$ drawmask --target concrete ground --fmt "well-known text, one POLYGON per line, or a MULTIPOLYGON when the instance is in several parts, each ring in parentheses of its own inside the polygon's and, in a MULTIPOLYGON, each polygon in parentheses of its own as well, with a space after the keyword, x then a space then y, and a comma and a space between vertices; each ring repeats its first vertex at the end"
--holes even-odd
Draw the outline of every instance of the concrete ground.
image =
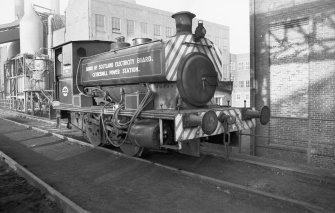
POLYGON ((300 206, 254 194, 227 186, 214 184, 145 162, 112 154, 103 150, 73 144, 53 136, 25 128, 7 121, 0 119, 0 150, 5 153, 60 192, 85 209, 94 212, 212 212, 312 212, 300 206))

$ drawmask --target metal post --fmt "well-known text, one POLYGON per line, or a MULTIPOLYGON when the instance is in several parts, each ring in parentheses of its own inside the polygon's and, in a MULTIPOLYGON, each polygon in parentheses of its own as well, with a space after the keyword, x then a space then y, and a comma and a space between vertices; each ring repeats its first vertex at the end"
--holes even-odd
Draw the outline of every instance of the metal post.
POLYGON ((252 149, 252 153, 251 153, 254 157, 256 154, 256 143, 255 138, 257 138, 253 135, 255 135, 255 128, 251 128, 250 130, 251 132, 251 136, 252 134, 251 139, 252 149))
POLYGON ((239 149, 239 153, 241 153, 242 142, 241 138, 242 140, 242 134, 241 136, 242 131, 241 130, 237 132, 239 133, 238 136, 239 149))
POLYGON ((34 113, 34 109, 33 96, 33 92, 30 92, 30 99, 31 111, 31 115, 32 115, 36 114, 34 113))
POLYGON ((24 110, 25 114, 28 114, 28 106, 27 102, 28 98, 27 95, 28 97, 27 92, 24 92, 25 96, 24 94, 24 110))

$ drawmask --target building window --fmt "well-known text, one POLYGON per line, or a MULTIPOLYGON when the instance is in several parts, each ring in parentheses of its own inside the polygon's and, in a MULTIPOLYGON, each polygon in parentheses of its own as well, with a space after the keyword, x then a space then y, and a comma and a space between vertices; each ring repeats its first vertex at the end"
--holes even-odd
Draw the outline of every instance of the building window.
POLYGON ((230 68, 231 70, 235 70, 236 69, 236 65, 235 62, 231 62, 230 64, 230 68))
POLYGON ((239 87, 243 88, 244 86, 244 81, 239 81, 239 87))
POLYGON ((223 48, 227 50, 229 49, 229 40, 227 39, 223 39, 223 48))
POLYGON ((249 94, 248 93, 245 97, 245 99, 248 103, 250 96, 249 98, 249 94))
POLYGON ((115 33, 121 33, 121 23, 120 18, 112 17, 112 32, 115 33))
POLYGON ((217 37, 215 37, 215 45, 219 46, 219 38, 217 37))
POLYGON ((104 15, 95 14, 95 23, 96 27, 102 27, 103 29, 104 25, 104 15))
POLYGON ((134 20, 127 20, 127 35, 129 36, 130 35, 134 35, 134 31, 135 25, 134 20))
POLYGON ((243 62, 239 62, 241 63, 238 63, 238 70, 243 70, 243 62))
POLYGON ((246 82, 246 87, 250 87, 250 81, 248 79, 246 82))
POLYGON ((250 64, 251 63, 247 62, 245 64, 245 69, 248 70, 250 69, 250 64))
POLYGON ((240 94, 237 94, 236 96, 237 100, 240 100, 240 94))
POLYGON ((161 32, 160 25, 156 25, 155 23, 154 28, 154 36, 160 36, 161 34, 161 32))
POLYGON ((166 27, 166 37, 171 37, 172 36, 172 32, 170 27, 166 27))
POLYGON ((222 105, 222 98, 220 97, 216 97, 215 99, 215 103, 219 105, 222 105))
POLYGON ((143 34, 147 34, 147 23, 143 22, 140 23, 141 33, 143 34))

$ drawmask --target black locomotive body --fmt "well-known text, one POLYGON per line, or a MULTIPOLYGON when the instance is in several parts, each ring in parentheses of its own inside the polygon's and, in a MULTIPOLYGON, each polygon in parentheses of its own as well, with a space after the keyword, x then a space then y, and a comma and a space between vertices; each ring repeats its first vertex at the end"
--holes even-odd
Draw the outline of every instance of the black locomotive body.
POLYGON ((153 149, 173 149, 185 154, 199 155, 199 148, 201 141, 210 140, 215 136, 220 136, 245 129, 249 129, 255 126, 255 118, 260 118, 263 125, 269 121, 269 109, 265 106, 261 112, 245 108, 235 108, 228 106, 219 106, 211 103, 218 83, 222 78, 222 65, 220 51, 211 41, 205 38, 204 28, 200 23, 194 35, 192 31, 192 19, 196 16, 188 12, 181 12, 173 15, 176 20, 177 31, 176 35, 165 41, 161 40, 152 41, 148 39, 134 39, 135 45, 130 46, 123 42, 83 41, 68 42, 54 48, 55 62, 56 100, 53 105, 61 118, 68 118, 69 123, 85 132, 91 143, 97 146, 107 144, 120 147, 122 151, 130 155, 140 155, 144 148, 153 149))

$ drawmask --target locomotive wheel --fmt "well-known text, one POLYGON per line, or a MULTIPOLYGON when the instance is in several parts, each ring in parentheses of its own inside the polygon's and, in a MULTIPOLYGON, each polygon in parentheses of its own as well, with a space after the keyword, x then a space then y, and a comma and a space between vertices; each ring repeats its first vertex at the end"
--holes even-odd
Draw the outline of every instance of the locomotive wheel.
POLYGON ((131 143, 128 139, 127 141, 120 146, 121 151, 125 154, 131 156, 138 157, 142 155, 144 148, 131 143))
POLYGON ((103 145, 103 141, 102 132, 100 126, 100 122, 91 115, 88 115, 86 119, 84 121, 86 135, 90 143, 96 147, 99 146, 103 145))

